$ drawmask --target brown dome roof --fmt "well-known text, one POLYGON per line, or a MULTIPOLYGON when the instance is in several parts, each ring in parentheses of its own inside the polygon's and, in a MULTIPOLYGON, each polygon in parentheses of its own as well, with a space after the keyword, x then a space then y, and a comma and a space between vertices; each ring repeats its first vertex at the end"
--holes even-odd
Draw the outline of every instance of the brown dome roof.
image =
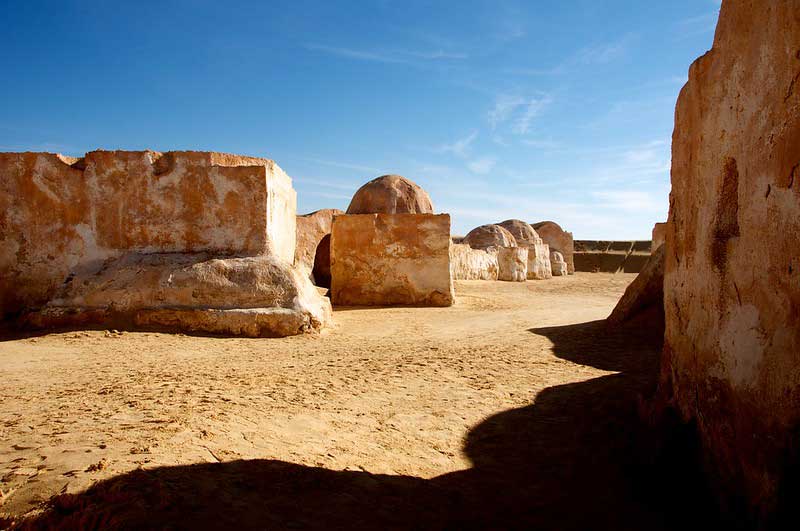
POLYGON ((410 213, 433 214, 433 206, 429 196, 420 186, 410 180, 398 175, 386 175, 377 178, 363 185, 355 194, 347 210, 347 214, 394 213, 410 213))
POLYGON ((539 236, 530 224, 521 220, 515 219, 510 219, 497 224, 509 231, 515 238, 518 243, 527 243, 529 244, 538 243, 540 240, 539 236))
POLYGON ((487 224, 478 227, 469 232, 462 242, 475 249, 486 249, 493 246, 498 247, 516 247, 517 243, 513 235, 507 230, 499 225, 487 224))

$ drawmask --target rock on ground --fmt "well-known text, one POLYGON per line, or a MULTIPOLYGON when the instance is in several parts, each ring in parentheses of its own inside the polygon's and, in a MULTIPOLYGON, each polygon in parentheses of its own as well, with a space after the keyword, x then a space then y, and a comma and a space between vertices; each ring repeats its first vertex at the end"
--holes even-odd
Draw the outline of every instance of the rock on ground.
POLYGON ((303 274, 279 259, 267 256, 219 259, 206 254, 130 254, 107 262, 99 271, 73 277, 42 310, 29 313, 23 317, 24 324, 38 328, 100 326, 124 329, 151 329, 260 337, 281 337, 320 329, 331 320, 330 301, 319 294, 303 274))

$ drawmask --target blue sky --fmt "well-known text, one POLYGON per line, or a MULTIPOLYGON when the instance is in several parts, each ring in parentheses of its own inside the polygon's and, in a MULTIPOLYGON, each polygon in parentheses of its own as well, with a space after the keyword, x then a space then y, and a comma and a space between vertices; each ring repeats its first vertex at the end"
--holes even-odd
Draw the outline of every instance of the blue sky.
POLYGON ((667 218, 670 150, 675 101, 692 61, 711 47, 719 0, 671 0, 667 2, 607 0, 313 1, 309 0, 246 2, 194 1, 131 2, 10 0, 4 3, 4 26, 0 36, 4 82, 0 84, 0 151, 55 151, 76 156, 93 149, 190 149, 222 151, 271 157, 293 177, 300 213, 327 207, 346 208, 355 189, 382 173, 397 173, 413 179, 429 191, 437 211, 452 213, 454 234, 462 234, 480 224, 512 218, 557 221, 579 239, 648 239, 653 223, 667 218))

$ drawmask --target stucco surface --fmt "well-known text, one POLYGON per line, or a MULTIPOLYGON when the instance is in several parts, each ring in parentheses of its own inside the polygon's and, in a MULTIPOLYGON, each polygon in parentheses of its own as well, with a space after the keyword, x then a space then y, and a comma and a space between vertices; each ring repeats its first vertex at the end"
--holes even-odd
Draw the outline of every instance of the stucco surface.
POLYGON ((454 300, 453 283, 450 270, 450 215, 414 214, 363 214, 335 216, 333 223, 331 243, 332 302, 337 305, 397 305, 450 306, 454 300))
POLYGON ((271 160, 205 152, 95 151, 78 160, 47 153, 0 153, 0 275, 4 279, 0 289, 0 310, 4 314, 45 303, 69 275, 98 267, 102 261, 133 251, 143 253, 210 252, 228 255, 250 255, 267 254, 291 260, 295 252, 294 217, 296 196, 288 176, 271 160))
POLYGON ((450 261, 451 273, 454 280, 498 280, 498 260, 496 247, 489 250, 473 249, 469 245, 453 243, 450 249, 450 261))
MULTIPOLYGON (((725 0, 722 7, 712 50, 693 64, 678 102, 672 148, 672 190, 666 235, 665 292, 666 323, 663 386, 683 416, 696 422, 715 485, 725 499, 748 501, 751 514, 761 522, 780 508, 780 499, 791 487, 790 475, 800 461, 797 439, 800 428, 800 204, 800 0, 765 2, 750 0, 725 0)), ((796 496, 783 507, 796 506, 796 496)))

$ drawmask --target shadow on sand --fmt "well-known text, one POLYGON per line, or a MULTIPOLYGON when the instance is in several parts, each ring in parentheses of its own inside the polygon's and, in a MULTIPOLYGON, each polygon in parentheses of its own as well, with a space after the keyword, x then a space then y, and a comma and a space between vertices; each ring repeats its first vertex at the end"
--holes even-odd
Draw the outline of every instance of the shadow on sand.
POLYGON ((552 340, 557 357, 615 373, 578 383, 551 387, 538 394, 530 405, 492 415, 469 432, 463 446, 473 467, 431 479, 322 469, 278 461, 255 460, 168 467, 136 471, 106 480, 79 494, 57 496, 46 513, 21 525, 31 528, 218 529, 228 528, 249 529, 591 529, 638 530, 718 528, 708 510, 713 507, 700 488, 697 469, 678 458, 666 461, 636 450, 646 438, 636 416, 639 397, 651 393, 657 377, 659 346, 631 332, 607 330, 603 322, 529 330, 552 340))

